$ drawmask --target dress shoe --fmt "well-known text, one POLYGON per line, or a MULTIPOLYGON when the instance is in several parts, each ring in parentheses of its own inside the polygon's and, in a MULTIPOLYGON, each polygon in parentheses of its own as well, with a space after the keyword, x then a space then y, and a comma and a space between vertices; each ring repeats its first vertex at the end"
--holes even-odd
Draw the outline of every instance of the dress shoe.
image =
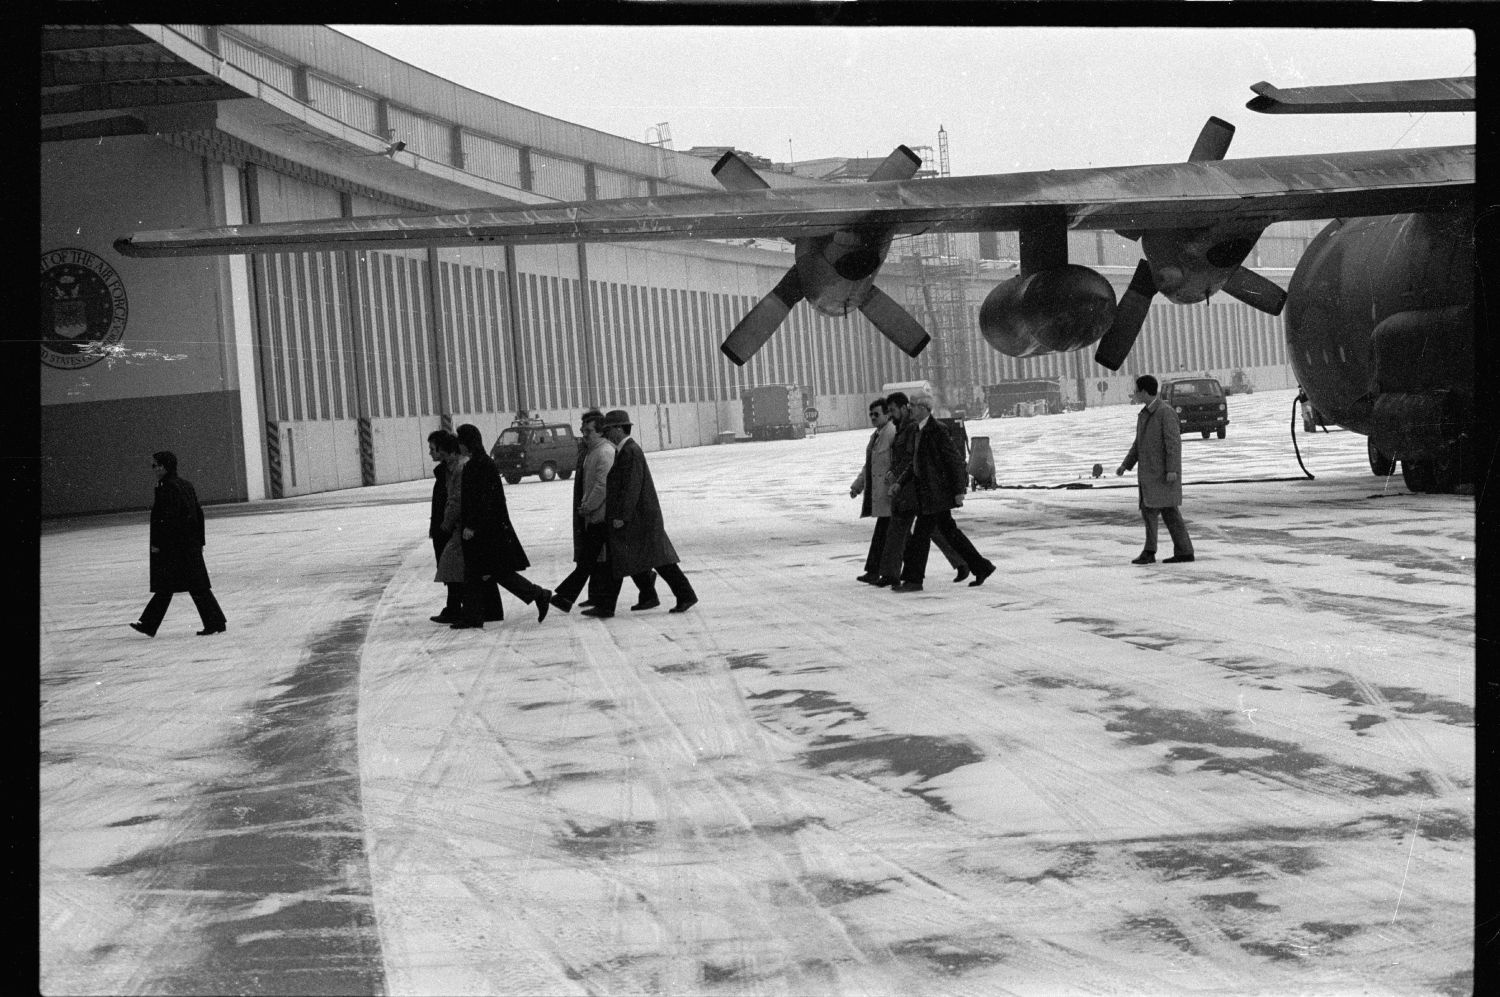
POLYGON ((449 625, 451 629, 484 629, 484 623, 480 621, 474 621, 460 620, 449 625))
POLYGON ((970 574, 970 569, 966 566, 960 566, 953 581, 955 583, 961 582, 968 578, 970 574))
POLYGON ((1154 551, 1144 551, 1130 562, 1133 564, 1140 565, 1150 564, 1155 562, 1155 555, 1154 551))
POLYGON ((613 611, 603 609, 597 606, 592 606, 581 611, 580 615, 597 618, 609 618, 615 615, 613 611))
POLYGON ((982 585, 985 580, 996 571, 995 566, 991 563, 976 570, 974 576, 973 580, 969 582, 969 587, 976 587, 982 585))
POLYGON ((551 605, 551 598, 553 594, 550 590, 543 589, 537 593, 534 600, 537 610, 537 617, 538 623, 543 622, 546 617, 551 605))
POLYGON ((207 627, 195 633, 199 636, 207 636, 226 632, 227 626, 221 625, 207 627))
POLYGON ((1195 558, 1193 554, 1175 554, 1164 559, 1163 563, 1180 563, 1193 562, 1195 558))
MULTIPOLYGON (((572 607, 572 602, 554 592, 550 597, 549 601, 552 606, 564 613, 569 613, 572 607)), ((586 606, 591 604, 585 604, 586 606)))
POLYGON ((876 587, 880 587, 882 588, 894 585, 897 580, 884 576, 878 576, 875 580, 870 583, 876 587))
POLYGON ((633 611, 648 610, 659 606, 660 602, 659 598, 653 597, 648 599, 644 598, 629 608, 633 611))
POLYGON ((859 575, 856 580, 862 583, 872 584, 876 582, 880 577, 877 573, 867 572, 866 573, 859 575))
POLYGON ((691 596, 684 599, 679 600, 675 606, 668 612, 672 613, 681 613, 686 611, 698 603, 696 596, 691 596))
POLYGON ((136 621, 129 624, 132 629, 149 637, 154 637, 155 631, 148 629, 144 623, 136 621))
POLYGON ((891 591, 901 593, 923 591, 923 583, 920 581, 901 581, 891 586, 891 591))

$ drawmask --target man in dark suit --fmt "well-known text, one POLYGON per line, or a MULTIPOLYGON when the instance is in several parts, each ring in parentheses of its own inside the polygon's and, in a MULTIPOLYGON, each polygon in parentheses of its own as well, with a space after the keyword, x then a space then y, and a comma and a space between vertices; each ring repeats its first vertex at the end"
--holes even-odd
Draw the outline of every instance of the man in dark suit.
POLYGON ((911 536, 905 547, 900 581, 890 589, 895 592, 909 592, 922 590, 931 539, 936 531, 947 540, 972 574, 971 587, 981 585, 995 570, 994 564, 980 555, 952 518, 951 510, 963 504, 969 478, 962 456, 950 432, 931 415, 932 398, 925 394, 918 394, 911 398, 911 416, 906 445, 897 448, 897 455, 893 460, 893 473, 896 479, 893 502, 896 507, 915 510, 915 519, 911 536))
POLYGON ((483 628, 484 583, 493 580, 520 599, 537 607, 538 622, 544 620, 550 607, 551 591, 524 578, 519 572, 530 564, 510 521, 500 475, 494 462, 485 451, 480 431, 473 424, 463 424, 456 430, 461 452, 468 458, 460 477, 460 505, 459 526, 464 558, 464 583, 461 618, 451 625, 454 629, 483 628))
POLYGON ((157 478, 150 522, 150 589, 154 593, 137 622, 130 623, 131 629, 154 638, 176 591, 188 591, 199 613, 203 629, 197 632, 200 637, 226 632, 226 618, 211 589, 211 584, 202 553, 205 542, 204 517, 193 484, 177 475, 178 458, 171 451, 153 453, 151 466, 157 478))
MULTIPOLYGON (((462 460, 458 438, 452 433, 441 429, 428 434, 429 458, 438 463, 434 470, 435 479, 432 498, 429 532, 439 568, 439 581, 443 581, 442 555, 452 533, 443 526, 449 494, 448 482, 454 467, 462 460)), ((451 624, 458 621, 462 615, 462 581, 446 581, 446 601, 443 610, 437 615, 430 617, 433 622, 451 624)), ((483 618, 485 622, 500 622, 504 617, 498 584, 493 581, 483 583, 483 618)))
POLYGON ((1138 481, 1139 507, 1145 526, 1145 543, 1143 551, 1131 562, 1138 565, 1154 563, 1157 546, 1158 517, 1165 521, 1174 547, 1173 555, 1162 563, 1191 562, 1195 560, 1194 548, 1179 507, 1182 501, 1181 474, 1181 433, 1179 421, 1173 407, 1159 401, 1159 381, 1152 375, 1137 376, 1132 400, 1143 406, 1138 414, 1135 440, 1116 472, 1119 477, 1139 463, 1138 481))
POLYGON ((652 569, 667 583, 677 601, 671 613, 683 613, 698 602, 694 589, 678 565, 678 557, 664 528, 661 507, 642 448, 628 436, 633 427, 626 411, 613 410, 606 414, 600 426, 605 438, 616 447, 616 456, 608 474, 605 519, 609 526, 608 539, 609 561, 612 567, 609 590, 602 588, 595 606, 583 611, 583 616, 612 617, 621 584, 627 575, 634 579, 641 592, 640 601, 630 608, 641 611, 660 605, 652 581, 652 569))

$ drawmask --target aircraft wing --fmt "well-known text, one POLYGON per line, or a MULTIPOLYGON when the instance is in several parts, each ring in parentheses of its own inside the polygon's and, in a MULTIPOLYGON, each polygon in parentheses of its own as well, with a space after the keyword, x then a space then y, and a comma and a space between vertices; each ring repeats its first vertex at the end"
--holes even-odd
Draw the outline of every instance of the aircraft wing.
POLYGON ((765 237, 803 238, 867 226, 903 235, 925 232, 1015 231, 1058 227, 1119 230, 1195 228, 1233 220, 1270 224, 1276 221, 1390 214, 1451 208, 1472 201, 1475 170, 1473 145, 1083 169, 573 202, 541 206, 139 232, 115 242, 116 250, 134 258, 325 250, 765 237))

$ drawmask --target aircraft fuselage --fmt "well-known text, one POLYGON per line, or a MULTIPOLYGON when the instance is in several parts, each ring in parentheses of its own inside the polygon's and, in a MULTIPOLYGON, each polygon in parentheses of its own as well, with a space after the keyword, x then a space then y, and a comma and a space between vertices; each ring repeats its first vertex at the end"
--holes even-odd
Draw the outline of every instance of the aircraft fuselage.
POLYGON ((1372 445, 1388 456, 1412 460, 1439 458, 1472 422, 1474 403, 1474 283, 1473 215, 1467 211, 1335 219, 1314 238, 1291 278, 1284 318, 1291 365, 1301 386, 1324 419, 1370 437, 1372 445))

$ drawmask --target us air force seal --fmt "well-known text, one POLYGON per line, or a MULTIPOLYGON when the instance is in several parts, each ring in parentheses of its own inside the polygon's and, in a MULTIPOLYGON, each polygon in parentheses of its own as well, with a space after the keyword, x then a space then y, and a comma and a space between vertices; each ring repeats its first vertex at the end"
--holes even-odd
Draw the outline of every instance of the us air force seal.
POLYGON ((108 350, 123 338, 128 314, 128 303, 122 280, 112 266, 92 252, 74 248, 61 248, 41 254, 41 293, 40 326, 41 358, 44 363, 59 369, 76 369, 88 366, 108 355, 108 350))

